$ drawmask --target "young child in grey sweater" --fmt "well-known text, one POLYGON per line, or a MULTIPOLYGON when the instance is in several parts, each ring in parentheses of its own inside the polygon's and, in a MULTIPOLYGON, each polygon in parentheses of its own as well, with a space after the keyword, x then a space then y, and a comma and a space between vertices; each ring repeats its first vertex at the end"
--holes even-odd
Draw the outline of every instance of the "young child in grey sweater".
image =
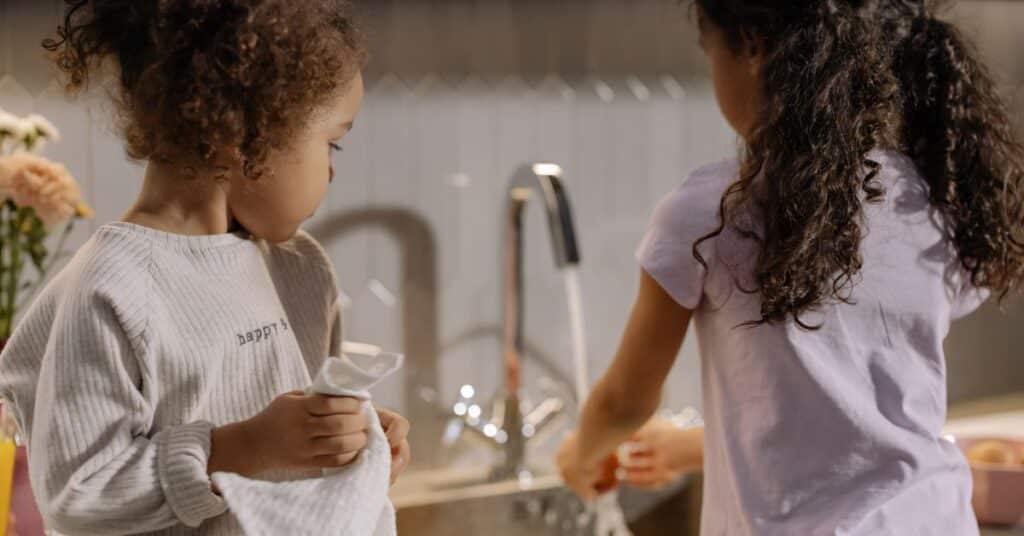
MULTIPOLYGON (((119 122, 129 156, 148 163, 140 196, 120 221, 102 226, 30 308, 0 358, 0 393, 15 413, 27 442, 34 493, 48 526, 64 534, 241 534, 211 482, 213 472, 229 472, 273 480, 317 477, 323 468, 349 465, 366 443, 366 424, 357 400, 303 394, 325 357, 340 353, 341 323, 335 274, 325 251, 298 226, 316 210, 334 176, 329 157, 352 127, 362 101, 363 44, 345 1, 80 0, 71 3, 57 38, 44 41, 75 91, 108 66, 114 75, 119 122)), ((401 416, 378 410, 393 452, 392 479, 409 463, 408 423, 401 416)))

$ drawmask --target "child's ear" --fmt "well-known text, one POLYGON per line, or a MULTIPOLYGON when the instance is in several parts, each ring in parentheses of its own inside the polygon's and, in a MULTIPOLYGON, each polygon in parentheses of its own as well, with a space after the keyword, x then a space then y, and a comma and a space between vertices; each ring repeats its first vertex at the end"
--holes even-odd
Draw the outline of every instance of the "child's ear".
POLYGON ((749 72, 751 76, 756 78, 760 76, 764 61, 764 56, 761 54, 757 54, 748 57, 748 66, 749 72))
POLYGON ((748 66, 748 70, 750 75, 755 77, 759 76, 764 62, 766 48, 764 39, 760 37, 748 34, 743 34, 743 48, 744 58, 748 66))

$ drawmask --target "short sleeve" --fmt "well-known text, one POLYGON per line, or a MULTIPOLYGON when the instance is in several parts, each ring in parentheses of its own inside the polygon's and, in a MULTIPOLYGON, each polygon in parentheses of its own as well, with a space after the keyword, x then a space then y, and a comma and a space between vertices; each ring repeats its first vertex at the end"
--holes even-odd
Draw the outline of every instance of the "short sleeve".
POLYGON ((679 187, 667 196, 658 204, 646 233, 636 252, 637 260, 645 272, 658 282, 661 287, 681 306, 692 310, 697 308, 703 299, 708 270, 712 268, 715 261, 715 239, 702 242, 698 249, 707 266, 694 256, 694 244, 717 227, 719 205, 725 190, 735 180, 737 167, 734 161, 727 161, 702 168, 694 173, 679 187))
POLYGON ((967 316, 973 313, 987 301, 991 294, 988 289, 975 287, 969 283, 965 283, 953 300, 951 314, 951 320, 958 320, 967 316))

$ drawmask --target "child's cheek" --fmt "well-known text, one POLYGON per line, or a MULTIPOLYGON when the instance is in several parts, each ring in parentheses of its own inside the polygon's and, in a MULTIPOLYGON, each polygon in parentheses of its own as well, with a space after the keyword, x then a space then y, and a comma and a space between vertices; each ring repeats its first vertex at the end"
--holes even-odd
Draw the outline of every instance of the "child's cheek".
POLYGON ((326 192, 329 170, 329 158, 323 144, 304 143, 300 148, 282 162, 283 166, 275 172, 274 197, 268 201, 278 204, 278 213, 282 214, 289 223, 298 223, 310 217, 319 205, 326 192))

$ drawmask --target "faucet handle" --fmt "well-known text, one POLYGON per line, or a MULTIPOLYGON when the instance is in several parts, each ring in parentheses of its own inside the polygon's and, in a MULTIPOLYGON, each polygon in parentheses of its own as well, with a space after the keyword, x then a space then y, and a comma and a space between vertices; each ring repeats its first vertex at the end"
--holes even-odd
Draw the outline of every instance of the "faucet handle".
POLYGON ((541 432, 565 412, 565 403, 563 399, 558 397, 549 397, 543 401, 530 411, 523 419, 523 436, 527 438, 532 438, 541 432))

